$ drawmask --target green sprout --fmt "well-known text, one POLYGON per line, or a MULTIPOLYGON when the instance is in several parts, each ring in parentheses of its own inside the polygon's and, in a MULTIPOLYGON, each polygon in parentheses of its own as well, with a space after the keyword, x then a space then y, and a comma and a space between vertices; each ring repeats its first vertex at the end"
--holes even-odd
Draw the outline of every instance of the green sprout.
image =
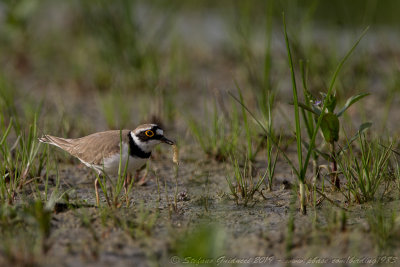
MULTIPOLYGON (((363 98, 369 95, 369 93, 364 93, 353 96, 348 99, 343 107, 339 111, 335 112, 337 101, 336 94, 327 95, 321 92, 323 99, 318 101, 314 100, 310 100, 312 103, 311 107, 308 105, 302 103, 298 103, 300 107, 313 114, 316 121, 322 114, 322 118, 320 126, 321 131, 325 141, 330 147, 329 159, 331 163, 331 181, 335 189, 340 189, 340 180, 338 176, 337 165, 337 157, 338 151, 336 151, 336 143, 338 142, 339 138, 340 123, 339 119, 345 112, 348 108, 363 98), (322 103, 326 107, 326 111, 323 113, 322 103)), ((360 126, 365 130, 366 123, 360 126)))

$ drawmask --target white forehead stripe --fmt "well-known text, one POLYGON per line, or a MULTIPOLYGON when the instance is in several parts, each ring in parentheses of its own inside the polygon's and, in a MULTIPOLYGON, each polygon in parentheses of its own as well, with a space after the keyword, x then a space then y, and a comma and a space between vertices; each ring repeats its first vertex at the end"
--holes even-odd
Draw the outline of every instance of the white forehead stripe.
POLYGON ((151 128, 153 127, 149 127, 145 128, 142 128, 134 130, 134 132, 138 132, 136 133, 140 132, 144 132, 145 131, 153 129, 151 128))
MULTIPOLYGON (((154 127, 146 127, 148 128, 143 128, 138 131, 139 132, 143 132, 149 130, 150 130, 154 127)), ((157 129, 156 132, 157 135, 163 135, 163 130, 161 129, 157 129)))

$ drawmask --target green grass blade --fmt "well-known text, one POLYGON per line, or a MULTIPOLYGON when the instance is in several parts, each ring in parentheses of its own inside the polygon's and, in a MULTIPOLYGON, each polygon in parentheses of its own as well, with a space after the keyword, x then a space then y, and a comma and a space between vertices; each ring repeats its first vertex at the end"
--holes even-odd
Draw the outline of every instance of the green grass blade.
POLYGON ((285 19, 284 12, 283 14, 283 18, 284 34, 285 38, 286 46, 290 68, 292 84, 293 93, 294 109, 295 114, 296 134, 297 148, 298 158, 298 162, 300 169, 300 177, 298 177, 303 183, 304 181, 305 172, 301 169, 303 165, 302 147, 301 140, 301 130, 299 110, 298 98, 296 82, 292 57, 287 32, 285 19))
POLYGON ((12 117, 7 128, 0 142, 0 146, 2 146, 8 136, 10 131, 13 124, 13 120, 12 117))

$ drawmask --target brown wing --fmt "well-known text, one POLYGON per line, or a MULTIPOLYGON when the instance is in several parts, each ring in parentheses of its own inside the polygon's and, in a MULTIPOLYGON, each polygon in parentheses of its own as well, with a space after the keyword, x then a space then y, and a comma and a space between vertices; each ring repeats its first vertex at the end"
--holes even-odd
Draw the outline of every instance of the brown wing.
MULTIPOLYGON (((99 165, 102 164, 104 158, 108 158, 112 155, 120 152, 120 130, 115 130, 113 131, 109 131, 92 134, 88 136, 77 139, 73 139, 74 146, 72 148, 70 152, 71 154, 88 163, 95 164, 99 165)), ((128 136, 129 130, 122 130, 122 141, 129 144, 128 136)))
MULTIPOLYGON (((68 152, 72 155, 88 163, 92 164, 101 165, 103 161, 103 159, 120 152, 120 130, 114 130, 112 131, 108 131, 96 133, 81 138, 73 139, 67 139, 56 137, 50 136, 46 136, 42 138, 44 142, 50 143, 58 146, 68 152)), ((129 143, 128 135, 131 130, 122 130, 122 142, 129 143)))

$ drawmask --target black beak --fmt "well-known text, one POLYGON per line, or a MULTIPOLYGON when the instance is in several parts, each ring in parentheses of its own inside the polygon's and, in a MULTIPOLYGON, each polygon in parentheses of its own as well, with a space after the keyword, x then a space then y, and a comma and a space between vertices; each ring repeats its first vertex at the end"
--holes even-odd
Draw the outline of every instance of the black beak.
POLYGON ((171 145, 174 145, 174 142, 170 140, 163 136, 160 140, 164 143, 171 145))

